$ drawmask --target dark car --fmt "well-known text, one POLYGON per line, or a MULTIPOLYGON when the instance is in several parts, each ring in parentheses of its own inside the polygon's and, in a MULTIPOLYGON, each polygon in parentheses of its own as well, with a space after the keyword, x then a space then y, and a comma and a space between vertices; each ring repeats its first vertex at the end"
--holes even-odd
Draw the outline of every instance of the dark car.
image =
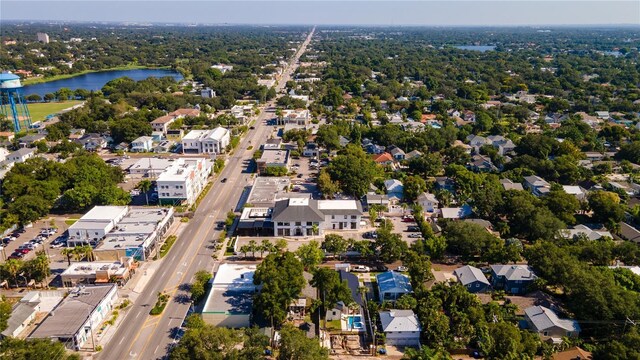
POLYGON ((17 253, 13 253, 7 258, 10 259, 21 259, 24 255, 21 253, 19 253, 15 252, 17 253))
POLYGON ((219 230, 223 230, 225 227, 225 223, 223 222, 218 222, 216 226, 216 229, 219 230))
POLYGON ((388 271, 388 267, 382 264, 375 264, 377 265, 372 265, 371 268, 372 271, 381 272, 383 272, 388 271))
POLYGON ((249 126, 251 127, 248 129, 253 130, 255 129, 255 126, 249 126))
POLYGON ((223 178, 221 181, 221 183, 226 183, 227 182, 227 178, 223 178))

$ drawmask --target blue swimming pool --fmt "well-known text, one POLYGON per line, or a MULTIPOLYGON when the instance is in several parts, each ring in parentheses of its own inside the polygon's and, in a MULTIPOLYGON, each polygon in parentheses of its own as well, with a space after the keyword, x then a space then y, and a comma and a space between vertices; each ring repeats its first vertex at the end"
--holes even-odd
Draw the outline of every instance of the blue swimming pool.
POLYGON ((357 315, 359 316, 349 316, 347 320, 348 330, 354 329, 358 330, 363 329, 363 325, 361 316, 357 315))

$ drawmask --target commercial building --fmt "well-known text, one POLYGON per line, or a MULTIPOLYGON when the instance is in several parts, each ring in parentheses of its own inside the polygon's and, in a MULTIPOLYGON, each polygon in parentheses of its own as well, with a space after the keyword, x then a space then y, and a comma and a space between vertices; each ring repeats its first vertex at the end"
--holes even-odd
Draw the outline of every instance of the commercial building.
POLYGON ((258 174, 262 176, 268 168, 284 168, 288 174, 289 168, 290 158, 288 150, 274 149, 265 149, 262 153, 261 157, 256 161, 258 174))
POLYGON ((174 219, 174 208, 158 208, 132 207, 124 218, 118 222, 116 228, 105 236, 104 240, 100 242, 94 250, 94 254, 97 260, 102 261, 117 261, 125 257, 131 257, 137 260, 144 261, 154 252, 158 250, 158 244, 169 229, 174 219))
POLYGON ((94 245, 100 240, 104 238, 106 234, 113 230, 117 223, 124 218, 128 211, 128 206, 96 206, 80 218, 82 219, 77 221, 68 228, 69 239, 66 244, 70 247, 80 246, 89 244, 94 245))
POLYGON ((248 197, 246 203, 254 207, 273 207, 277 200, 288 198, 291 193, 286 193, 290 185, 290 178, 286 177, 264 177, 258 176, 255 180, 248 197))
POLYGON ((210 130, 193 130, 183 137, 182 142, 182 147, 183 153, 210 154, 219 154, 224 152, 226 148, 230 143, 230 134, 229 130, 218 126, 216 129, 210 130))
POLYGON ((132 165, 126 170, 131 174, 143 175, 150 178, 156 178, 176 161, 175 159, 159 158, 141 158, 132 165))
POLYGON ((61 275, 61 280, 64 287, 73 287, 79 284, 90 284, 115 282, 121 285, 125 284, 129 279, 133 273, 135 268, 135 263, 132 258, 125 257, 119 261, 113 262, 80 262, 72 263, 61 275))
POLYGON ((276 202, 272 213, 271 220, 274 226, 274 236, 303 236, 324 235, 325 230, 359 230, 362 213, 362 208, 359 201, 351 200, 316 200, 308 198, 289 198, 291 199, 281 200, 276 202), (314 235, 313 230, 317 229, 318 233, 314 235))
POLYGON ((282 115, 277 118, 277 125, 285 125, 290 124, 302 126, 307 126, 310 122, 310 115, 309 110, 283 110, 282 115))
POLYGON ((210 67, 213 69, 217 69, 218 70, 223 74, 224 74, 229 71, 233 70, 234 67, 231 65, 221 64, 217 64, 210 67))
POLYGON ((193 204, 205 186, 212 169, 212 161, 208 159, 199 158, 195 159, 179 159, 175 161, 159 175, 156 181, 158 190, 158 197, 160 204, 176 204, 185 203, 189 205, 193 204))
POLYGON ((68 349, 78 350, 86 346, 93 347, 95 343, 94 332, 100 327, 102 322, 109 314, 118 298, 117 288, 115 284, 96 286, 84 286, 74 289, 42 322, 31 334, 28 338, 35 338, 56 340, 62 342, 68 349))
POLYGON ((124 257, 133 257, 139 260, 145 260, 169 228, 173 221, 174 208, 153 208, 118 206, 96 206, 68 229, 69 238, 66 245, 72 247, 86 245, 94 246, 94 255, 97 260, 112 261, 119 261, 124 257))
POLYGON ((250 327, 253 294, 259 289, 253 284, 253 279, 256 269, 256 265, 252 264, 242 264, 227 263, 220 265, 212 281, 210 290, 201 315, 205 322, 214 326, 219 326, 233 328, 250 327))

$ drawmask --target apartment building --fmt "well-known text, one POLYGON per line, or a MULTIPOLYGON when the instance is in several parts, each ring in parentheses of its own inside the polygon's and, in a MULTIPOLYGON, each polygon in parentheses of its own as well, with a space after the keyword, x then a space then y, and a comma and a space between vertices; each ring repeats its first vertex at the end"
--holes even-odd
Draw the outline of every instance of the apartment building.
POLYGON ((170 204, 185 203, 189 205, 193 204, 200 193, 204 188, 212 169, 212 161, 207 159, 197 158, 199 159, 180 159, 176 161, 165 170, 156 180, 158 189, 158 197, 160 204, 170 204))

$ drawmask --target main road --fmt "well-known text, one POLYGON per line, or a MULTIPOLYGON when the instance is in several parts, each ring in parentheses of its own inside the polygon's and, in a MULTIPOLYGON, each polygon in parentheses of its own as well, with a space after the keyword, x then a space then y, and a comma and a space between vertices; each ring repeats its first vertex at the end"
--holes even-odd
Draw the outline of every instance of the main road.
MULTIPOLYGON (((245 187, 250 185, 251 175, 247 170, 254 152, 247 149, 250 144, 257 146, 270 135, 274 128, 267 126, 267 120, 274 116, 273 102, 268 102, 255 122, 255 129, 251 130, 240 143, 211 189, 201 202, 189 224, 149 281, 146 287, 129 310, 112 338, 98 357, 107 360, 138 359, 155 359, 164 358, 175 341, 175 329, 180 327, 190 307, 189 293, 184 285, 191 282, 195 273, 200 270, 210 270, 216 265, 211 255, 214 251, 210 243, 220 235, 214 228, 215 222, 224 220, 226 212, 235 209, 245 187), (161 315, 152 316, 148 313, 155 303, 159 292, 171 294, 171 299, 161 315), (224 183, 221 179, 227 179, 224 183)), ((315 30, 313 28, 285 69, 276 89, 279 94, 297 67, 298 61, 310 42, 315 30)))

